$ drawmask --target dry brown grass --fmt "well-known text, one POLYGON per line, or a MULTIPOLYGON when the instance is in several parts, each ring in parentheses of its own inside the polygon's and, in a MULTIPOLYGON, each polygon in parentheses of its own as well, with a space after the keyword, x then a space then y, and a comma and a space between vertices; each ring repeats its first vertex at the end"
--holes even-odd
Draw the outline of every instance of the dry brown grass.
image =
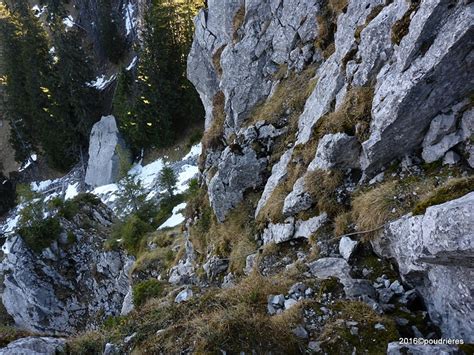
POLYGON ((205 132, 202 140, 204 151, 210 148, 217 148, 222 145, 222 140, 224 131, 225 111, 225 97, 223 92, 219 91, 215 96, 213 100, 213 120, 211 125, 205 132))
MULTIPOLYGON (((260 105, 257 106, 249 116, 248 125, 252 124, 262 120, 274 124, 282 119, 282 117, 287 116, 287 112, 290 112, 288 119, 289 124, 297 124, 297 119, 302 112, 307 99, 310 96, 316 85, 317 79, 314 77, 317 69, 315 66, 311 66, 299 73, 291 71, 285 79, 282 74, 277 73, 276 77, 282 77, 272 96, 270 97, 260 105)), ((282 65, 282 67, 286 73, 287 67, 282 65)))
POLYGON ((431 206, 441 204, 448 201, 462 197, 470 192, 474 191, 474 176, 470 176, 468 177, 454 178, 449 180, 444 184, 430 191, 427 195, 423 196, 413 209, 413 214, 421 214, 425 213, 426 209, 431 206))
POLYGON ((355 197, 352 202, 352 214, 359 230, 363 231, 367 230, 371 230, 382 226, 390 220, 399 217, 397 213, 392 210, 397 208, 397 181, 390 181, 355 197))
POLYGON ((222 53, 226 46, 224 45, 225 46, 221 46, 214 54, 212 58, 213 65, 219 77, 222 76, 222 72, 223 72, 220 60, 221 60, 221 57, 222 53))
POLYGON ((334 235, 337 236, 341 236, 350 232, 351 232, 351 224, 353 223, 352 216, 351 212, 344 212, 344 213, 337 215, 334 220, 334 235))
POLYGON ((237 43, 239 39, 238 31, 244 23, 245 19, 245 6, 242 6, 236 13, 233 20, 233 39, 234 43, 237 43))
POLYGON ((361 142, 368 138, 368 130, 371 119, 371 112, 373 96, 373 87, 357 87, 349 90, 345 97, 344 101, 335 111, 328 114, 320 120, 316 129, 320 137, 326 134, 342 132, 352 135, 356 135, 361 142), (357 125, 362 128, 356 129, 357 125))
POLYGON ((345 206, 337 202, 336 189, 342 184, 344 176, 342 172, 334 170, 332 171, 328 171, 316 170, 318 171, 307 172, 305 179, 305 189, 316 203, 319 213, 325 212, 330 216, 334 216, 345 211, 345 206))
POLYGON ((334 35, 337 29, 337 18, 340 13, 344 11, 347 7, 347 0, 329 0, 326 7, 322 10, 321 15, 317 16, 317 22, 319 34, 315 41, 315 47, 321 50, 325 59, 329 58, 333 54, 335 50, 334 35))
POLYGON ((348 0, 329 0, 328 2, 328 6, 332 12, 333 13, 337 15, 345 11, 348 5, 348 0))
POLYGON ((411 0, 410 6, 406 13, 404 14, 402 18, 395 22, 392 28, 392 33, 391 35, 392 43, 399 45, 403 37, 407 35, 409 31, 409 26, 411 22, 411 17, 413 12, 417 11, 420 4, 420 0, 411 0))
POLYGON ((245 257, 257 249, 254 239, 256 231, 254 220, 254 214, 257 198, 257 194, 248 194, 242 203, 231 211, 223 223, 219 223, 211 209, 208 202, 204 201, 200 212, 201 216, 197 223, 190 230, 190 237, 198 254, 203 258, 210 252, 220 257, 229 259, 231 270, 240 273, 245 265, 245 257))
POLYGON ((254 240, 250 240, 249 238, 245 236, 233 246, 231 252, 229 256, 229 271, 233 273, 238 276, 241 276, 246 265, 246 257, 256 252, 256 244, 254 240))
POLYGON ((342 354, 351 353, 354 347, 358 348, 362 353, 375 354, 381 354, 385 353, 388 343, 397 339, 399 335, 395 323, 392 319, 377 314, 366 304, 362 302, 345 300, 337 303, 333 308, 337 312, 333 319, 326 323, 318 340, 322 342, 321 346, 324 352, 342 354), (359 330, 358 335, 353 336, 350 332, 350 327, 347 327, 346 321, 356 321, 359 330), (385 328, 383 331, 377 330, 373 327, 378 323, 383 324, 385 328))
POLYGON ((289 311, 274 317, 268 315, 266 309, 268 295, 286 292, 294 280, 282 276, 266 278, 254 272, 233 288, 222 290, 211 290, 182 304, 157 300, 149 302, 141 309, 133 313, 128 321, 119 329, 118 333, 136 331, 135 350, 140 353, 178 353, 190 347, 193 353, 214 353, 221 349, 233 353, 248 351, 287 353, 297 353, 300 344, 290 329, 302 320, 302 305, 295 306, 289 311))

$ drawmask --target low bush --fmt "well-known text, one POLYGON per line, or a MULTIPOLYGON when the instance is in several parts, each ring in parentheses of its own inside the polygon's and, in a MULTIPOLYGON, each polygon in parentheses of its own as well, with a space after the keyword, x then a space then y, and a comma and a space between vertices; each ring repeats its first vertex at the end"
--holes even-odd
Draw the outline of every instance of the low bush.
POLYGON ((32 335, 28 332, 11 326, 0 325, 0 347, 3 347, 2 348, 6 346, 11 342, 21 338, 26 337, 32 335))
POLYGON ((83 333, 72 338, 67 344, 67 353, 73 355, 101 355, 103 352, 106 343, 104 335, 102 333, 95 331, 91 331, 89 332, 83 333))
POLYGON ((162 297, 164 291, 164 287, 163 283, 155 279, 148 279, 150 280, 143 281, 133 286, 133 304, 137 307, 141 306, 148 300, 152 298, 162 297))
POLYGON ((62 230, 60 223, 58 218, 54 217, 50 217, 42 220, 33 220, 27 225, 25 225, 19 228, 18 232, 25 242, 29 248, 38 253, 44 249, 50 246, 53 241, 58 239, 62 230))
POLYGON ((138 255, 139 251, 142 249, 145 235, 150 232, 153 231, 153 227, 148 223, 142 220, 137 216, 137 215, 131 214, 133 215, 128 216, 124 221, 118 222, 113 226, 111 236, 112 240, 119 241, 128 252, 133 255, 138 255))

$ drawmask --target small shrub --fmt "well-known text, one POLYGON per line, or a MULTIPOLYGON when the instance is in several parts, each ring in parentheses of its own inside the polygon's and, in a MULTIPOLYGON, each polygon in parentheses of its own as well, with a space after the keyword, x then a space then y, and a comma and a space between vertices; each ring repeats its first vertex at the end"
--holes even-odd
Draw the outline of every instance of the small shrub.
POLYGON ((164 291, 164 287, 163 283, 155 279, 148 279, 150 280, 143 281, 133 286, 133 304, 138 307, 142 306, 146 301, 152 298, 161 297, 164 291))
POLYGON ((426 209, 431 206, 441 204, 448 201, 462 197, 470 192, 474 191, 474 176, 463 178, 455 178, 450 180, 445 184, 437 188, 416 204, 415 208, 413 209, 413 213, 416 215, 425 213, 426 209))
POLYGON ((169 196, 173 196, 174 195, 174 191, 176 187, 177 179, 176 175, 171 167, 167 166, 164 166, 160 172, 159 177, 159 187, 162 189, 166 190, 169 196))
POLYGON ((28 225, 24 225, 19 228, 18 232, 21 236, 30 249, 38 253, 44 249, 50 246, 53 241, 58 239, 62 230, 61 226, 58 219, 59 218, 51 217, 41 220, 31 220, 28 225))
POLYGON ((98 206, 102 201, 96 196, 92 194, 88 193, 80 193, 72 199, 65 201, 59 201, 56 203, 58 210, 58 216, 71 220, 77 215, 82 207, 90 205, 94 206, 98 206))
POLYGON ((112 231, 111 237, 115 240, 120 240, 121 243, 126 250, 133 255, 137 255, 142 247, 143 240, 145 235, 150 232, 153 231, 153 227, 148 223, 143 221, 136 215, 129 215, 123 222, 119 222, 113 226, 112 231))
POLYGON ((71 339, 67 344, 67 349, 69 354, 80 355, 100 355, 103 351, 106 343, 104 335, 102 333, 95 331, 91 331, 79 335, 71 339))
POLYGON ((0 347, 3 347, 2 348, 6 346, 11 342, 21 338, 26 337, 31 335, 29 332, 13 327, 2 325, 0 325, 0 347))
POLYGON ((38 197, 38 193, 32 190, 30 185, 28 184, 17 184, 16 188, 17 204, 22 203, 30 201, 38 197))

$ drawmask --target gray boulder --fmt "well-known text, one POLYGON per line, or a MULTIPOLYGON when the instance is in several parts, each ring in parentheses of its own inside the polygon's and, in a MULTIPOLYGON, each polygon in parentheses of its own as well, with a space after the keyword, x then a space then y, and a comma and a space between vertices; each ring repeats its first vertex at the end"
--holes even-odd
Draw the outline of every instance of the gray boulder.
MULTIPOLYGON (((372 109, 371 136, 363 145, 362 168, 370 175, 376 172, 381 166, 418 148, 424 139, 424 134, 430 125, 431 119, 448 107, 469 96, 474 80, 465 66, 470 57, 473 40, 472 31, 474 22, 473 3, 459 2, 453 7, 449 1, 438 0, 421 3, 411 19, 408 34, 402 38, 400 44, 395 49, 391 59, 382 68, 377 76, 377 84, 372 109), (423 52, 422 47, 428 43, 429 47, 423 52)), ((428 154, 428 160, 436 159, 436 154, 428 154)), ((392 5, 397 6, 395 1, 392 5)))
POLYGON ((346 236, 343 236, 340 241, 339 246, 339 252, 341 255, 345 260, 349 260, 356 248, 358 244, 358 242, 353 240, 346 236))
POLYGON ((66 339, 61 338, 45 337, 32 337, 21 338, 10 343, 5 347, 0 349, 0 355, 55 355, 59 353, 64 353, 66 349, 66 339))
POLYGON ((360 167, 359 161, 360 145, 356 137, 350 136, 344 133, 337 133, 335 134, 326 134, 319 142, 315 158, 309 165, 308 170, 313 171, 319 169, 323 170, 338 169, 355 169, 360 167))
POLYGON ((428 208, 424 215, 416 216, 407 215, 389 224, 377 238, 372 241, 373 248, 380 256, 396 260, 401 276, 406 283, 416 289, 423 298, 431 318, 442 330, 444 337, 461 338, 468 342, 474 341, 474 310, 472 301, 474 273, 472 266, 474 255, 474 192, 468 194, 461 198, 428 208))
POLYGON ((328 257, 319 259, 309 264, 308 265, 310 271, 313 276, 321 279, 325 279, 329 278, 334 277, 338 278, 344 285, 348 284, 352 279, 349 274, 350 270, 350 266, 345 260, 341 258, 328 257))
POLYGON ((305 238, 307 239, 326 223, 328 218, 326 213, 316 216, 304 221, 300 220, 294 221, 296 220, 292 217, 287 218, 283 223, 270 223, 263 232, 262 236, 264 244, 267 244, 271 242, 277 243, 277 244, 300 238, 305 238))
POLYGON ((305 185, 305 175, 296 180, 292 190, 285 198, 283 208, 283 215, 288 216, 294 215, 302 211, 309 209, 313 205, 313 200, 311 196, 307 192, 305 185))
POLYGON ((431 121, 429 129, 424 138, 423 145, 424 147, 433 145, 439 142, 444 136, 452 133, 456 131, 456 118, 453 112, 450 114, 442 114, 437 116, 431 121))
POLYGON ((229 211, 235 207, 243 200, 244 192, 251 188, 255 188, 261 184, 262 180, 261 175, 266 166, 267 162, 266 158, 259 158, 254 150, 249 147, 244 147, 241 152, 233 152, 231 148, 227 147, 222 154, 218 167, 218 171, 211 180, 208 187, 209 198, 212 207, 219 222, 223 222, 229 211))
POLYGON ((95 187, 112 183, 118 180, 120 169, 121 159, 129 160, 129 158, 127 150, 118 130, 114 116, 104 116, 103 118, 93 126, 90 137, 89 148, 89 158, 85 180, 86 184, 95 187))
POLYGON ((229 263, 228 259, 220 259, 216 256, 212 256, 204 263, 203 268, 206 273, 207 277, 211 280, 215 278, 227 270, 229 263))
POLYGON ((256 208, 255 217, 257 217, 262 208, 265 206, 268 200, 273 192, 280 183, 286 179, 287 173, 287 168, 290 161, 293 153, 293 149, 289 149, 281 156, 279 161, 272 167, 272 174, 268 179, 265 185, 264 190, 256 208))
POLYGON ((289 218, 284 223, 280 223, 276 224, 270 223, 264 231, 262 237, 264 244, 267 244, 272 242, 277 243, 282 243, 291 240, 293 237, 295 228, 294 225, 294 218, 289 218))
POLYGON ((462 141, 462 135, 458 132, 456 132, 445 136, 436 144, 428 146, 423 149, 422 156, 425 162, 430 163, 435 161, 443 157, 446 153, 450 149, 462 141))
POLYGON ((316 216, 304 221, 298 220, 295 224, 295 232, 292 238, 304 238, 308 239, 316 232, 327 222, 328 218, 327 214, 323 213, 322 215, 316 216))

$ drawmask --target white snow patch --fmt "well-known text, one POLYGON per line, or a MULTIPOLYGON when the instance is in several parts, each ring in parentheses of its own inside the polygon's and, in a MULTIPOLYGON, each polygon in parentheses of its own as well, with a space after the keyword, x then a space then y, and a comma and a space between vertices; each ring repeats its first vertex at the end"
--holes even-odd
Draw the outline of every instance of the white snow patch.
POLYGON ((193 178, 199 173, 199 168, 196 166, 187 164, 183 166, 181 171, 178 175, 177 180, 176 189, 178 193, 182 193, 186 191, 188 189, 189 185, 189 181, 193 178))
POLYGON ((95 89, 101 90, 105 89, 108 85, 110 83, 116 78, 116 75, 113 75, 109 78, 107 80, 104 74, 100 76, 99 76, 94 80, 90 82, 86 83, 87 86, 97 88, 95 89))
POLYGON ((36 192, 40 192, 44 191, 57 180, 43 180, 45 181, 36 182, 32 182, 31 185, 30 184, 32 190, 36 192))
POLYGON ((119 189, 117 184, 110 184, 106 185, 100 186, 90 192, 100 198, 103 203, 107 205, 115 200, 117 197, 116 193, 117 193, 119 189))
POLYGON ((185 208, 187 204, 185 203, 181 203, 173 208, 172 212, 172 216, 161 225, 158 229, 171 228, 176 226, 184 222, 185 218, 180 212, 185 208))
POLYGON ((18 171, 21 172, 28 168, 32 163, 37 161, 37 155, 38 154, 34 153, 32 154, 31 154, 27 161, 22 164, 18 171))
POLYGON ((158 177, 160 172, 165 165, 162 159, 159 159, 147 165, 143 166, 137 164, 131 169, 128 174, 131 175, 135 175, 137 179, 141 181, 142 186, 146 189, 153 187, 154 183, 158 177))
POLYGON ((126 67, 126 70, 129 71, 135 66, 138 60, 138 58, 136 55, 132 60, 130 64, 126 67))
POLYGON ((125 18, 126 34, 129 35, 134 27, 135 27, 134 16, 135 7, 130 3, 128 3, 125 9, 125 18))
POLYGON ((46 10, 47 8, 47 6, 44 6, 40 8, 38 5, 34 5, 32 8, 33 12, 34 12, 34 16, 38 18, 42 16, 46 10))
POLYGON ((75 24, 74 21, 73 17, 70 15, 68 16, 62 19, 64 20, 62 21, 64 25, 68 28, 72 28, 74 25, 75 24))
POLYGON ((73 198, 79 194, 78 189, 77 191, 78 183, 76 183, 72 185, 68 185, 67 189, 66 190, 64 200, 68 200, 73 198))
POLYGON ((183 157, 183 160, 186 160, 192 157, 201 155, 202 151, 202 144, 200 143, 195 145, 191 148, 190 152, 183 157))
POLYGON ((8 219, 4 225, 1 232, 6 233, 12 232, 17 226, 21 215, 17 214, 13 217, 8 219))

